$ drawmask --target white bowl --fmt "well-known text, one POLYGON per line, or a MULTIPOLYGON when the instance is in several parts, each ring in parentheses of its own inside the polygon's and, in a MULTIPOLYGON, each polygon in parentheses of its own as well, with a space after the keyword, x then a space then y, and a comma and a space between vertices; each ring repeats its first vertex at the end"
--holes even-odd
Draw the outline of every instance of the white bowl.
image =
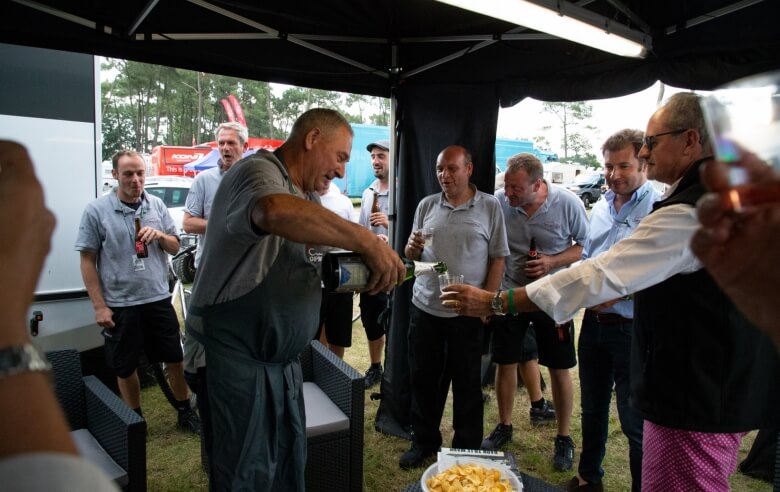
MULTIPOLYGON (((468 457, 470 458, 458 458, 457 463, 462 466, 470 464, 480 465, 484 467, 498 470, 501 474, 501 478, 508 480, 514 492, 523 492, 523 487, 520 478, 516 475, 505 465, 492 460, 468 457)), ((431 492, 427 485, 427 480, 440 472, 438 468, 438 463, 434 463, 426 469, 421 478, 421 487, 423 492, 431 492)))

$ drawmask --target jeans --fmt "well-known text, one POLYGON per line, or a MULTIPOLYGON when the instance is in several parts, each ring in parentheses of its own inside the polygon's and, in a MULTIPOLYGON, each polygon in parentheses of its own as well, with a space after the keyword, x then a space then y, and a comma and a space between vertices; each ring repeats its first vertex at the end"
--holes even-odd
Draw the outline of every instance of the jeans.
POLYGON ((609 413, 613 384, 616 392, 618 413, 622 431, 629 440, 629 454, 632 479, 632 491, 639 492, 641 483, 643 421, 629 405, 630 377, 630 361, 632 330, 632 322, 600 324, 592 312, 586 311, 582 324, 578 345, 579 371, 581 386, 582 426, 582 449, 578 469, 579 474, 586 482, 595 484, 601 483, 604 473, 602 462, 605 454, 608 431, 609 413))

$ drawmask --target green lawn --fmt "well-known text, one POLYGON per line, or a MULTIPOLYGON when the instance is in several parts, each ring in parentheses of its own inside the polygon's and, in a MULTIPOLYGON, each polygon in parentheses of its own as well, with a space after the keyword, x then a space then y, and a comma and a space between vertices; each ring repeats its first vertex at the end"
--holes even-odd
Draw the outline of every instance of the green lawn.
MULTIPOLYGON (((200 454, 198 438, 175 429, 175 415, 156 386, 143 390, 143 408, 149 427, 147 454, 148 487, 150 491, 207 491, 207 480, 200 467, 200 454)), ((423 470, 402 471, 398 466, 398 457, 410 447, 408 441, 385 435, 374 430, 374 418, 380 402, 369 400, 367 391, 365 408, 364 491, 369 492, 396 491, 419 479, 423 470)), ((555 427, 530 427, 528 415, 529 402, 525 391, 520 389, 515 399, 514 441, 507 449, 514 453, 522 471, 553 483, 562 483, 573 476, 573 472, 560 473, 553 470, 551 462, 555 427)), ((620 430, 614 400, 610 418, 610 434, 604 466, 606 473, 604 480, 605 489, 612 491, 630 491, 630 479, 627 442, 620 430)), ((353 324, 353 346, 346 351, 345 360, 363 374, 369 365, 367 345, 360 321, 353 324)), ((771 484, 754 480, 737 473, 731 479, 732 489, 736 491, 771 491, 771 484)), ((579 389, 578 372, 576 367, 573 372, 575 388, 574 415, 572 421, 572 436, 577 446, 577 458, 581 441, 579 413, 579 389)), ((487 435, 498 421, 495 399, 492 389, 488 393, 492 396, 485 409, 484 430, 487 435)), ((451 405, 448 403, 442 426, 445 445, 451 443, 451 405)), ((740 460, 746 455, 755 436, 752 432, 743 441, 740 460)), ((551 399, 549 387, 544 396, 551 399)))

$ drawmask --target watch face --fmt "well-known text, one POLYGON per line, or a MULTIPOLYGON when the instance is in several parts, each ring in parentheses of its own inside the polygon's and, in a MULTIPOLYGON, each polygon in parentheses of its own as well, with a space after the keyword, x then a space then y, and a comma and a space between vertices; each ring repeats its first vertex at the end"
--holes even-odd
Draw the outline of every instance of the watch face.
POLYGON ((503 310, 503 305, 502 300, 500 296, 500 291, 492 298, 491 303, 491 307, 492 311, 496 314, 502 314, 503 310))

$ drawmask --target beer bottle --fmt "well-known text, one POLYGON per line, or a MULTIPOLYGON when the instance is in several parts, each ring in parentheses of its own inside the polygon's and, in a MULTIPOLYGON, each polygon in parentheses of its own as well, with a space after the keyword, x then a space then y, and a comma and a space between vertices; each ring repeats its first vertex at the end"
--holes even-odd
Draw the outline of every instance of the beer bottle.
MULTIPOLYGON (((322 262, 322 280, 326 291, 335 293, 361 291, 366 285, 371 273, 359 254, 349 251, 340 251, 336 252, 329 252, 324 255, 322 262)), ((404 281, 423 274, 439 274, 447 272, 447 265, 443 262, 426 262, 412 261, 404 258, 402 260, 406 268, 406 273, 404 281)))
MULTIPOLYGON (((526 256, 526 266, 528 261, 536 260, 540 259, 537 251, 536 242, 534 237, 532 237, 530 243, 528 252, 526 256)), ((535 276, 531 276, 527 274, 526 275, 527 278, 531 279, 538 278, 535 276)))
POLYGON ((538 253, 537 251, 536 242, 534 237, 532 237, 530 241, 529 250, 527 254, 527 261, 530 261, 539 259, 538 253))
POLYGON ((376 213, 380 212, 379 202, 378 201, 378 197, 379 195, 377 191, 374 191, 373 200, 371 209, 371 213, 376 213))
POLYGON ((148 258, 148 251, 147 244, 143 241, 139 239, 140 232, 141 228, 141 223, 139 218, 135 218, 135 229, 136 233, 135 242, 135 249, 137 258, 148 258))

